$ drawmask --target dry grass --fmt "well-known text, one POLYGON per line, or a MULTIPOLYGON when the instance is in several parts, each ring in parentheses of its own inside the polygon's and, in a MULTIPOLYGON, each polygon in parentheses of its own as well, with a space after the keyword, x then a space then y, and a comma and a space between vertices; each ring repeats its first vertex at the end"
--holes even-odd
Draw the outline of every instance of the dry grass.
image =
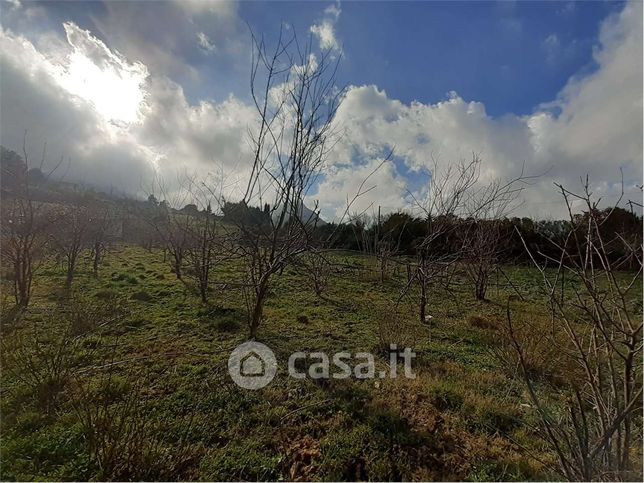
MULTIPOLYGON (((560 380, 561 373, 572 370, 566 362, 565 353, 566 340, 561 332, 561 328, 556 326, 549 317, 541 315, 519 313, 513 322, 514 335, 521 346, 526 367, 531 377, 548 380, 555 383, 560 380)), ((495 355, 509 375, 515 376, 521 372, 519 357, 510 337, 507 325, 500 323, 498 343, 494 350, 495 355)))

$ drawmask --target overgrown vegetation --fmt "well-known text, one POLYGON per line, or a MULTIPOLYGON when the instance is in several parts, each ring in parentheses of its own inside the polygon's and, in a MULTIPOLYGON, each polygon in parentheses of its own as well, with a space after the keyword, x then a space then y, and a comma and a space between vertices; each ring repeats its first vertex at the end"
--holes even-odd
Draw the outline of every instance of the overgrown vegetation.
MULTIPOLYGON (((390 275, 384 285, 370 259, 350 254, 336 254, 330 259, 338 269, 329 280, 323 300, 307 287, 305 270, 291 269, 278 278, 266 306, 266 322, 259 338, 274 350, 283 368, 290 353, 296 350, 374 351, 383 367, 389 354, 374 350, 388 343, 411 344, 417 352, 416 379, 330 381, 326 384, 290 379, 283 369, 268 387, 254 393, 234 386, 225 370, 229 351, 246 338, 244 304, 237 287, 212 296, 211 305, 203 306, 198 296, 173 276, 160 251, 119 244, 105 257, 105 276, 94 278, 89 255, 82 258, 75 283, 83 284, 84 301, 74 301, 76 309, 62 309, 50 297, 65 281, 65 272, 51 263, 43 266, 31 306, 19 319, 3 323, 2 478, 97 479, 436 479, 559 479, 555 453, 538 439, 537 412, 523 386, 514 354, 488 323, 503 328, 508 295, 516 296, 514 288, 502 280, 490 287, 490 302, 475 301, 465 272, 458 272, 450 294, 438 287, 429 309, 433 315, 431 340, 426 326, 418 322, 413 305, 400 304, 395 320, 388 300, 395 298, 407 274, 390 275), (152 296, 152 303, 131 298, 128 280, 106 275, 110 272, 148 275, 136 286, 152 296), (34 345, 33 327, 48 327, 44 334, 51 345, 34 345), (125 308, 116 315, 107 310, 117 301, 125 308), (505 347, 510 361, 495 357, 505 347), (31 367, 39 368, 37 379, 28 376, 31 367)), ((531 355, 537 391, 554 415, 566 409, 561 376, 566 370, 550 345, 535 343, 531 355)), ((543 296, 534 289, 538 274, 530 268, 507 269, 524 300, 512 301, 512 311, 526 321, 544 320, 525 335, 546 331, 550 317, 543 296)), ((221 269, 221 278, 234 277, 242 267, 231 259, 221 269)), ((634 296, 631 307, 641 307, 641 300, 634 296)))
POLYGON ((337 134, 332 121, 343 95, 334 80, 338 60, 329 52, 317 58, 284 30, 273 52, 261 39, 253 39, 251 91, 258 128, 249 132, 254 152, 247 186, 240 202, 223 199, 223 178, 208 183, 185 178, 178 198, 150 192, 146 200, 119 199, 50 180, 49 175, 29 168, 28 157, 2 149, 2 340, 0 478, 8 480, 420 480, 631 479, 642 478, 642 217, 620 207, 601 209, 587 186, 580 196, 560 186, 570 217, 565 221, 540 222, 509 217, 526 177, 482 183, 480 158, 433 167, 426 200, 415 205, 419 218, 403 212, 370 218, 350 214, 352 202, 369 190, 363 181, 337 224, 324 224, 317 208, 309 210, 303 202, 319 178, 337 134), (377 370, 388 368, 394 349, 413 348, 415 378, 296 379, 288 377, 286 361, 293 352, 368 352, 374 354, 377 370), (226 370, 230 350, 251 338, 269 345, 277 356, 279 370, 274 382, 256 392, 234 385, 226 370), (585 203, 582 212, 572 212, 572 197, 585 203))

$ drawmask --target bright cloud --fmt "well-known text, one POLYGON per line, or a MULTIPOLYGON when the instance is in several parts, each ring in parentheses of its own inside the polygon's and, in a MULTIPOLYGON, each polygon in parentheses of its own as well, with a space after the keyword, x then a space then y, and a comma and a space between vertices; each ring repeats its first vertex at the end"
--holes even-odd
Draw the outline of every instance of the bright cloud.
POLYGON ((0 31, 0 67, 2 71, 2 96, 0 100, 3 117, 1 144, 21 152, 24 131, 28 130, 27 149, 34 156, 42 151, 43 142, 47 142, 50 167, 62 156, 71 160, 69 178, 134 194, 146 189, 155 177, 167 180, 166 187, 169 191, 179 190, 177 175, 182 172, 203 178, 216 169, 230 173, 229 184, 234 191, 235 179, 244 173, 243 161, 248 155, 247 129, 252 125, 251 108, 232 97, 219 104, 204 101, 195 106, 188 103, 181 87, 166 77, 148 75, 144 65, 126 63, 119 54, 106 48, 102 42, 73 24, 65 24, 68 43, 65 52, 52 52, 50 57, 38 51, 30 41, 9 31, 0 31))
MULTIPOLYGON (((352 207, 354 213, 380 206, 385 211, 408 208, 424 193, 418 181, 426 178, 435 159, 444 164, 477 153, 484 159, 483 179, 514 176, 524 167, 531 174, 543 174, 539 181, 525 191, 526 202, 519 214, 558 216, 562 215, 552 182, 561 182, 575 189, 586 172, 598 182, 595 193, 608 199, 619 194, 620 168, 624 174, 627 196, 641 198, 642 152, 642 4, 635 1, 603 22, 594 56, 596 70, 572 78, 553 101, 538 107, 530 115, 490 117, 483 103, 465 99, 453 92, 437 103, 402 103, 375 85, 350 86, 335 119, 335 128, 341 135, 329 160, 329 166, 308 200, 311 206, 318 201, 326 219, 340 216, 366 176, 371 175, 363 188, 370 188, 352 207), (375 170, 386 153, 394 148, 395 158, 375 170)), ((205 180, 211 172, 223 170, 230 198, 244 185, 252 155, 248 133, 256 119, 253 104, 232 94, 219 100, 189 100, 181 84, 168 73, 178 69, 164 48, 143 50, 144 44, 132 28, 122 50, 70 22, 64 25, 65 38, 54 38, 50 31, 30 40, 9 30, 0 30, 0 67, 2 74, 2 108, 1 144, 20 152, 25 129, 29 130, 27 149, 35 157, 46 140, 50 159, 57 161, 60 155, 71 158, 70 178, 137 194, 156 176, 165 180, 168 191, 181 190, 176 173, 185 172, 205 180)), ((207 14, 224 23, 236 10, 230 3, 163 5, 163 9, 183 12, 189 20, 178 31, 171 48, 199 49, 199 41, 223 50, 230 48, 222 35, 192 22, 207 14)), ((97 23, 103 37, 109 39, 125 28, 138 4, 124 6, 109 4, 107 16, 97 23)), ((334 30, 341 11, 337 3, 327 8, 321 21, 310 28, 323 48, 340 49, 334 30)), ((208 58, 198 51, 194 58, 208 58)))
MULTIPOLYGON (((433 104, 413 103, 406 105, 374 86, 350 86, 335 120, 343 135, 332 157, 339 166, 346 166, 361 160, 365 162, 391 149, 415 173, 432 168, 433 158, 445 163, 479 154, 485 162, 481 180, 516 176, 525 167, 529 174, 543 176, 524 193, 527 201, 521 212, 538 216, 563 216, 562 206, 554 191, 553 182, 563 183, 571 188, 580 188, 579 179, 587 174, 597 183, 597 193, 615 199, 620 194, 621 169, 624 174, 626 195, 632 199, 641 199, 642 157, 642 20, 642 4, 632 2, 619 14, 608 18, 602 26, 599 45, 594 54, 599 68, 591 75, 571 79, 555 102, 541 107, 529 116, 508 115, 500 118, 489 117, 482 103, 466 101, 453 92, 447 100, 433 104)), ((373 203, 402 209, 409 206, 406 187, 399 184, 399 176, 391 169, 379 175, 381 184, 366 196, 373 203), (396 203, 392 197, 392 190, 398 193, 396 203)), ((324 187, 315 196, 321 204, 341 212, 353 182, 347 177, 339 176, 340 181, 324 187)))
POLYGON ((310 27, 310 32, 318 39, 320 48, 323 50, 340 51, 341 47, 339 42, 336 37, 335 29, 335 25, 339 18, 341 13, 339 2, 324 9, 324 17, 320 22, 315 24, 310 27))
POLYGON ((146 67, 139 63, 129 64, 126 60, 110 51, 102 42, 94 38, 86 31, 81 30, 74 23, 66 22, 64 26, 68 41, 72 48, 66 68, 61 71, 58 81, 60 85, 72 94, 91 102, 99 113, 109 120, 129 123, 137 120, 140 106, 144 99, 143 85, 148 74, 146 67))

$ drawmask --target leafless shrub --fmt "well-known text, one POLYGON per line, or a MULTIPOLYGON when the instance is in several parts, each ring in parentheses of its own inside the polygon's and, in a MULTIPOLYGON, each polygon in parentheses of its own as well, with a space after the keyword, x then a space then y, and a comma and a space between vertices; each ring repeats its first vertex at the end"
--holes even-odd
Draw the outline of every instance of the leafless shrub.
POLYGON ((419 317, 422 324, 429 320, 426 310, 430 285, 439 285, 448 291, 458 262, 470 256, 471 272, 476 280, 476 298, 484 298, 489 276, 496 264, 496 247, 499 238, 497 224, 493 221, 511 208, 528 177, 522 172, 516 177, 507 181, 493 180, 488 184, 480 184, 481 159, 474 153, 470 161, 462 160, 443 169, 435 161, 425 201, 415 201, 426 217, 426 233, 416 248, 416 262, 409 272, 408 283, 401 293, 400 301, 414 285, 419 287, 419 317), (488 226, 494 229, 478 229, 476 237, 470 238, 466 229, 463 237, 463 226, 474 226, 478 220, 478 226, 488 226), (459 242, 459 236, 466 241, 459 251, 452 250, 459 242), (470 221, 464 224, 462 218, 470 221))
POLYGON ((178 180, 181 188, 179 194, 169 195, 162 180, 158 180, 158 189, 164 199, 158 202, 153 189, 148 198, 147 207, 139 215, 154 232, 164 248, 164 262, 166 253, 170 255, 170 266, 176 277, 198 293, 202 302, 207 304, 214 271, 221 258, 224 251, 232 248, 223 243, 224 234, 220 227, 216 214, 223 200, 220 191, 223 181, 223 173, 208 186, 185 173, 178 180))
POLYGON ((190 277, 194 279, 202 302, 207 304, 209 295, 209 289, 213 272, 220 258, 222 244, 220 236, 217 229, 217 224, 213 215, 209 210, 200 215, 193 216, 190 223, 186 225, 188 230, 186 247, 185 252, 189 268, 186 273, 190 277))
POLYGON ((57 310, 69 325, 69 330, 72 335, 77 336, 84 336, 92 334, 105 328, 109 328, 117 326, 124 322, 129 314, 129 308, 125 300, 116 293, 102 298, 96 298, 83 295, 79 293, 74 293, 67 303, 58 307, 57 310))
POLYGON ((571 227, 564 244, 558 247, 560 255, 556 258, 540 255, 556 268, 550 272, 532 256, 535 266, 541 271, 552 314, 552 323, 564 334, 566 343, 562 345, 552 336, 547 341, 561 351, 572 369, 564 374, 568 406, 563 413, 555 415, 535 386, 526 343, 508 307, 506 330, 517 357, 532 403, 536 409, 543 431, 541 435, 557 456, 561 475, 569 480, 624 479, 641 479, 641 456, 642 360, 642 310, 632 304, 636 282, 642 275, 641 237, 637 244, 627 243, 619 233, 607 233, 601 228, 607 214, 599 210, 586 179, 582 194, 576 194, 558 185, 568 209, 571 227), (625 257, 635 257, 639 266, 634 272, 618 273, 619 261, 613 260, 607 247, 616 243, 627 246, 625 257), (573 202, 581 203, 584 214, 573 214, 573 202), (566 286, 566 280, 576 282, 566 286))
POLYGON ((461 223, 460 230, 462 259, 464 260, 466 270, 474 286, 475 300, 485 300, 490 278, 498 268, 500 249, 503 234, 502 229, 503 218, 516 209, 520 202, 519 197, 524 185, 529 179, 522 172, 518 177, 506 182, 494 180, 480 189, 475 188, 466 193, 465 210, 466 219, 461 223))
POLYGON ((536 380, 547 380, 553 382, 561 381, 561 375, 572 369, 571 367, 566 367, 567 361, 563 354, 565 346, 565 339, 559 327, 553 324, 547 317, 523 314, 520 318, 515 315, 511 334, 508 329, 507 324, 498 324, 499 332, 493 352, 511 378, 522 373, 521 361, 514 347, 513 338, 522 346, 523 363, 530 377, 536 380), (552 344, 553 340, 557 340, 557 344, 552 344))
POLYGON ((445 170, 441 170, 435 161, 426 201, 417 201, 417 205, 421 208, 426 218, 426 234, 417 247, 416 262, 413 267, 407 284, 401 293, 400 301, 416 283, 419 289, 419 298, 418 302, 420 323, 426 323, 428 317, 426 311, 428 300, 428 289, 431 284, 439 283, 446 286, 453 274, 453 268, 458 258, 448 250, 444 250, 457 227, 456 219, 463 207, 468 193, 475 184, 478 178, 480 159, 475 155, 470 162, 463 161, 452 164, 445 170))
POLYGON ((373 308, 371 315, 375 324, 378 340, 377 351, 382 354, 389 354, 390 347, 393 343, 398 348, 411 347, 415 340, 417 335, 415 330, 418 326, 411 323, 403 312, 392 304, 386 306, 373 308))
POLYGON ((302 267, 307 277, 307 280, 311 288, 318 297, 322 297, 323 294, 328 284, 332 268, 330 262, 322 252, 312 251, 303 255, 298 261, 298 265, 302 267))
POLYGON ((154 232, 164 247, 164 262, 166 253, 170 254, 170 266, 177 279, 182 280, 184 260, 187 248, 190 227, 194 213, 183 210, 185 206, 194 183, 188 178, 180 180, 180 184, 185 185, 180 194, 170 195, 162 180, 157 179, 160 196, 164 197, 160 203, 154 194, 153 188, 148 197, 148 209, 139 215, 154 232))
POLYGON ((72 297, 67 303, 46 311, 42 320, 33 319, 7 337, 3 337, 1 343, 3 369, 8 371, 28 388, 46 412, 50 412, 55 406, 59 395, 67 385, 80 357, 86 350, 82 343, 84 336, 95 333, 101 328, 120 322, 126 313, 125 305, 117 300, 103 301, 94 301, 79 297, 72 297))
POLYGON ((47 241, 45 229, 49 222, 34 202, 22 199, 15 199, 11 200, 3 200, 2 213, 2 266, 10 265, 15 303, 21 307, 27 307, 31 298, 34 275, 42 261, 47 241))
POLYGON ((73 388, 72 404, 84 435, 91 463, 97 470, 99 479, 122 481, 135 480, 151 481, 176 479, 193 459, 193 452, 185 442, 185 435, 189 434, 192 422, 191 417, 186 423, 184 429, 184 437, 170 448, 159 433, 159 424, 150 418, 149 401, 146 397, 144 384, 149 382, 149 377, 140 374, 129 378, 116 375, 113 364, 105 364, 109 369, 92 378, 86 375, 76 378, 73 388))
POLYGON ((99 268, 103 260, 105 252, 107 251, 112 241, 116 238, 117 226, 120 222, 117 217, 117 211, 106 202, 103 204, 95 202, 90 205, 88 212, 89 218, 89 224, 87 236, 88 244, 91 251, 92 269, 94 276, 98 277, 99 268))
MULTIPOLYGON (((55 335, 45 335, 42 326, 33 322, 11 336, 2 340, 2 367, 23 383, 35 397, 39 405, 47 414, 52 410, 60 393, 64 388, 68 381, 73 369, 74 363, 81 348, 78 340, 67 330, 55 335)), ((52 322, 52 316, 47 322, 52 322)))
POLYGON ((488 286, 490 278, 497 268, 499 252, 499 246, 501 234, 500 228, 501 220, 495 219, 491 220, 484 220, 472 221, 468 223, 468 227, 465 231, 463 243, 463 252, 465 260, 465 269, 474 286, 474 295, 476 300, 485 300, 488 286))
POLYGON ((165 247, 171 257, 171 268, 177 279, 181 280, 185 255, 187 250, 189 226, 191 220, 189 216, 185 215, 170 215, 168 225, 162 228, 162 232, 164 235, 165 247))

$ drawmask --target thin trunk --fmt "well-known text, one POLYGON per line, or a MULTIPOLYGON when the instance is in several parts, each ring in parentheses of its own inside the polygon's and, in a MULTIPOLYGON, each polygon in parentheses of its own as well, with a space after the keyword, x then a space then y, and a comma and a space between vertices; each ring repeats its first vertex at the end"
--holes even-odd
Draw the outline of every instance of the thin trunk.
POLYGON ((65 286, 67 289, 71 288, 75 272, 75 268, 78 255, 80 250, 76 247, 73 247, 70 251, 67 257, 67 265, 65 286))
POLYGON ((181 254, 176 251, 175 251, 173 255, 174 259, 173 267, 172 267, 176 277, 178 280, 182 280, 182 272, 181 268, 182 264, 182 254, 181 254))
POLYGON ((421 281, 420 286, 420 321, 421 323, 425 323, 426 313, 427 297, 427 293, 426 286, 424 282, 425 281, 421 281))
POLYGON ((256 293, 256 297, 254 306, 253 311, 251 315, 250 326, 250 338, 255 340, 257 331, 262 319, 263 313, 263 307, 268 287, 268 279, 266 276, 261 282, 256 293))
POLYGON ((95 277, 98 277, 98 271, 100 263, 101 255, 101 250, 102 250, 100 242, 95 242, 94 246, 93 267, 93 273, 95 277))

